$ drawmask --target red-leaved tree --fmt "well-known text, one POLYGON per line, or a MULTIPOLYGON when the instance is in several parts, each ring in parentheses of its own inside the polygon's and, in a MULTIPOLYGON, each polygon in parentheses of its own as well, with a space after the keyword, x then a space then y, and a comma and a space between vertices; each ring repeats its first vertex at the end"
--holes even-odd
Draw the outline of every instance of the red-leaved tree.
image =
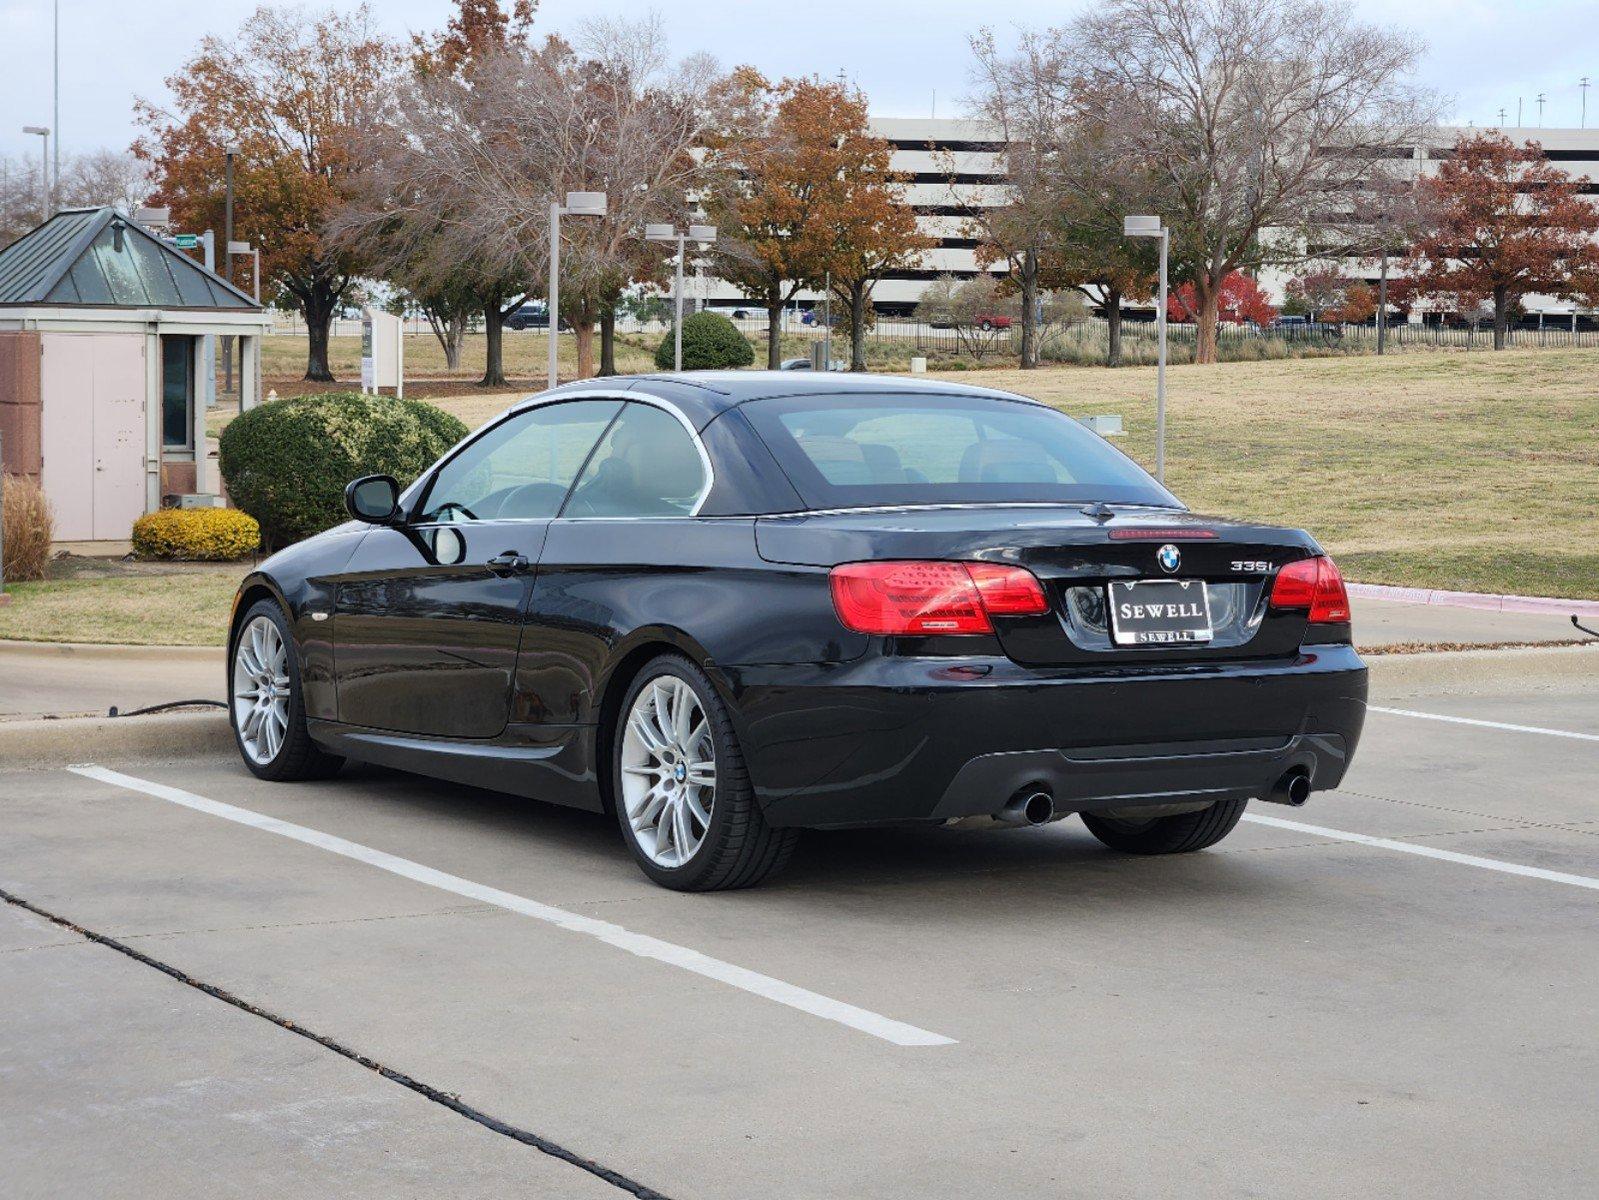
MULTIPOLYGON (((1235 323, 1251 322, 1262 326, 1270 324, 1277 317, 1277 311, 1271 304, 1255 279, 1241 272, 1234 271, 1224 277, 1216 296, 1218 317, 1221 321, 1235 323)), ((1196 300, 1194 285, 1189 281, 1168 294, 1167 311, 1168 321, 1194 322, 1201 308, 1196 300)))
POLYGON ((1421 197, 1432 218, 1412 247, 1408 269, 1421 289, 1465 311, 1485 299, 1492 304, 1495 350, 1504 348, 1511 309, 1532 293, 1593 303, 1599 300, 1599 250, 1592 239, 1599 230, 1599 211, 1580 195, 1580 182, 1546 160, 1540 145, 1532 140, 1519 147, 1500 133, 1487 133, 1461 139, 1435 176, 1420 182, 1421 197))

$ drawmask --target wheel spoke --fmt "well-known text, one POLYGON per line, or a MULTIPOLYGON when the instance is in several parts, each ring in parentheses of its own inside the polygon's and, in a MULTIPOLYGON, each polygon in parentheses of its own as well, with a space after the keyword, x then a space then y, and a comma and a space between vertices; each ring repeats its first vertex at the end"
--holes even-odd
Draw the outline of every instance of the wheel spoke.
POLYGON ((686 782, 691 785, 714 788, 716 781, 716 767, 713 760, 692 762, 687 765, 687 777, 686 782))
POLYGON ((684 802, 691 814, 700 824, 702 831, 708 831, 710 823, 710 814, 697 793, 697 789, 691 788, 685 792, 684 802))
POLYGON ((673 838, 680 860, 691 854, 696 844, 691 828, 689 810, 685 798, 680 796, 672 807, 672 818, 673 838))

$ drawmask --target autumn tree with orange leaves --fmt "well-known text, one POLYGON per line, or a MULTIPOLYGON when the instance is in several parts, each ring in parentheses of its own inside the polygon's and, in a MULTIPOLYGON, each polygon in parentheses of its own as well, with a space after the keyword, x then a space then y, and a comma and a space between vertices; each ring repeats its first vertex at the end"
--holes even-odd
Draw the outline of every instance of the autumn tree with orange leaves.
POLYGON ((399 60, 396 47, 377 33, 365 5, 345 14, 332 10, 309 18, 300 10, 260 7, 233 38, 205 36, 194 55, 166 83, 173 96, 170 108, 144 99, 136 101, 136 119, 144 130, 134 152, 151 163, 157 187, 152 202, 171 206, 175 223, 185 229, 223 228, 225 145, 235 145, 235 238, 251 241, 261 251, 263 278, 304 315, 309 335, 306 380, 333 381, 328 360, 329 325, 359 265, 347 249, 330 242, 325 227, 363 163, 352 151, 355 130, 370 98, 399 60))
POLYGON ((1408 268, 1422 291, 1447 298, 1462 311, 1487 301, 1493 305, 1494 349, 1504 349, 1511 309, 1529 293, 1599 303, 1599 251, 1593 241, 1599 230, 1599 211, 1582 196, 1580 182, 1546 160, 1540 145, 1532 140, 1519 147, 1500 133, 1486 133, 1462 139, 1434 176, 1420 181, 1421 200, 1431 216, 1429 226, 1413 244, 1408 268))
POLYGON ((823 286, 831 242, 829 224, 839 211, 838 179, 846 164, 839 150, 844 91, 839 85, 801 78, 772 83, 752 67, 738 67, 719 87, 716 103, 724 115, 721 127, 708 141, 707 165, 713 177, 705 199, 705 214, 716 227, 716 273, 766 310, 766 365, 774 371, 782 360, 782 310, 802 289, 823 286))

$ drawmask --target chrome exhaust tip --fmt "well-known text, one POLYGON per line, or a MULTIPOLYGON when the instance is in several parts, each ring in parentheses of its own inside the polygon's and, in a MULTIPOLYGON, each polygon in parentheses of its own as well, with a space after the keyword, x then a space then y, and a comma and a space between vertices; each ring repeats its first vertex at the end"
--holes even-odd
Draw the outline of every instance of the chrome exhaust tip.
POLYGON ((1270 802, 1283 804, 1294 807, 1304 806, 1311 792, 1311 781, 1308 772, 1303 768, 1294 768, 1283 775, 1273 786, 1271 790, 1264 798, 1270 802))
POLYGON ((1043 791, 1025 791, 1012 798, 994 818, 997 822, 1013 825, 1039 826, 1053 820, 1055 809, 1052 795, 1043 791))

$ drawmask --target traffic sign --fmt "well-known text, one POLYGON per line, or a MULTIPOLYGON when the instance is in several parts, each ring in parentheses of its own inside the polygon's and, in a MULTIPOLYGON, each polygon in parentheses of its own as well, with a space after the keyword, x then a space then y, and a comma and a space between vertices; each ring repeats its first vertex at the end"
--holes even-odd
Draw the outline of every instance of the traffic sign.
POLYGON ((196 234, 177 234, 174 238, 174 243, 177 248, 185 250, 192 250, 198 248, 200 244, 200 236, 196 234))

